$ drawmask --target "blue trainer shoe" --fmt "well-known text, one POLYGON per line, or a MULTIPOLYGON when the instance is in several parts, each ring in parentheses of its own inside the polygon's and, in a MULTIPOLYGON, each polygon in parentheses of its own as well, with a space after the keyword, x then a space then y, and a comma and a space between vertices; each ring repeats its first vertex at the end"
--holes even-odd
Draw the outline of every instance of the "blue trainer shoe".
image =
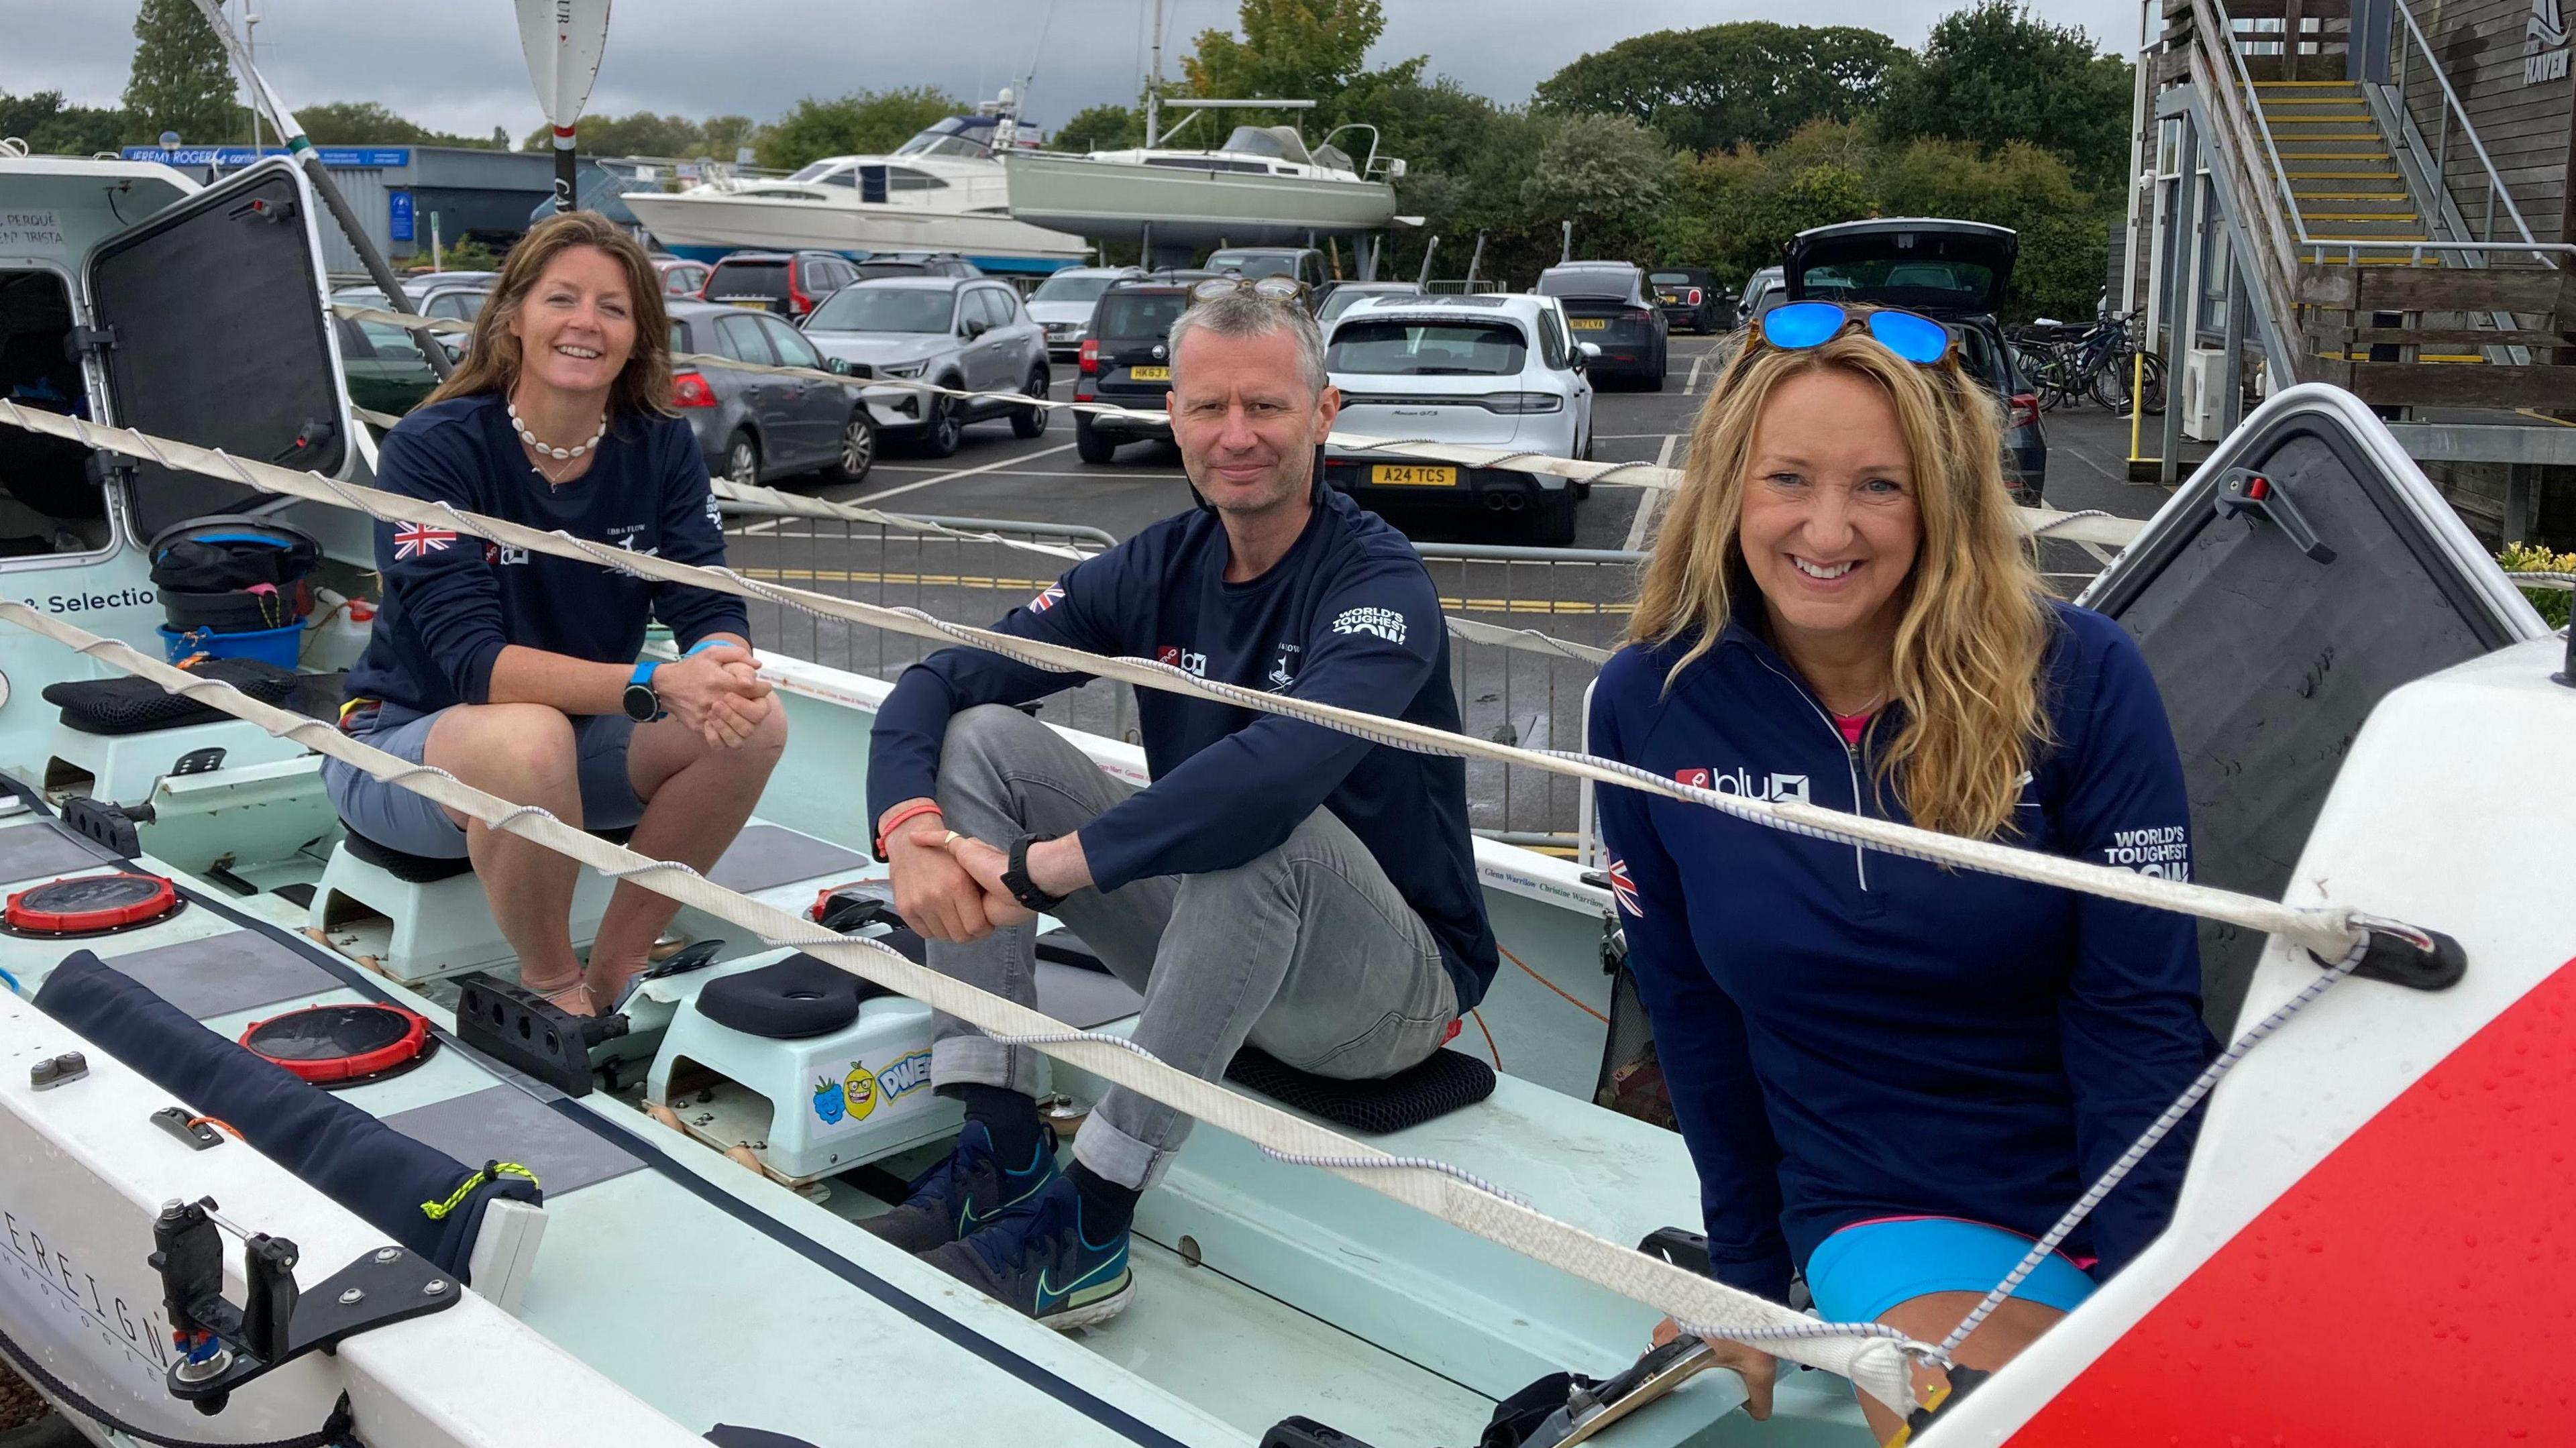
POLYGON ((960 1132, 951 1154, 909 1184, 907 1200, 892 1210, 858 1222, 863 1229, 909 1252, 922 1253, 960 1240, 1031 1200, 1059 1179, 1051 1127, 1041 1137, 1032 1160, 1013 1170, 998 1160, 987 1128, 971 1118, 960 1132))
POLYGON ((1054 1329, 1069 1330, 1100 1324, 1124 1311, 1133 1299, 1136 1284, 1129 1266, 1129 1232, 1121 1228, 1105 1242, 1095 1242, 1082 1229, 1080 1196, 1072 1179, 1060 1175, 1049 1181, 1025 1206, 962 1239, 922 1255, 924 1261, 1054 1329))

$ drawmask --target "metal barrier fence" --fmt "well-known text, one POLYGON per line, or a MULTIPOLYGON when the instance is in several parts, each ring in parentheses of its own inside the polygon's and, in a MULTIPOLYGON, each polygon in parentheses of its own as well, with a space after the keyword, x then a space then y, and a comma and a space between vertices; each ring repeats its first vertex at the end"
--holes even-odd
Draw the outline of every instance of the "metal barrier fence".
MULTIPOLYGON (((758 504, 725 502, 727 563, 747 576, 870 603, 918 608, 937 617, 982 624, 997 618, 1051 584, 1069 562, 986 540, 962 539, 863 522, 786 515, 758 504)), ((749 604, 755 638, 797 658, 890 681, 941 644, 840 622, 754 600, 749 604)), ((1038 717, 1057 724, 1131 742, 1137 739, 1133 691, 1126 685, 1096 680, 1041 702, 1038 717)), ((1028 521, 925 516, 924 521, 1036 543, 1101 550, 1120 540, 1094 527, 1028 521)))
MULTIPOLYGON (((726 502, 728 564, 751 577, 880 604, 916 607, 940 617, 978 623, 994 620, 1048 586, 1069 563, 992 541, 954 538, 864 522, 786 515, 758 504, 726 502)), ((1612 650, 1625 627, 1641 553, 1418 543, 1446 613, 1456 619, 1612 650)), ((1468 734, 1531 748, 1580 746, 1585 694, 1598 666, 1589 659, 1540 650, 1499 646, 1452 635, 1451 674, 1468 734)), ((1576 781, 1520 767, 1471 760, 1466 769, 1471 828, 1515 843, 1571 849, 1579 829, 1576 781)), ((890 681, 936 645, 756 602, 751 603, 754 636, 794 656, 890 681)), ((1137 739, 1133 693, 1127 686, 1094 681, 1039 705, 1041 719, 1132 743, 1137 739)), ((1028 521, 938 517, 923 521, 1035 543, 1103 550, 1120 540, 1098 528, 1028 521)))
MULTIPOLYGON (((1613 550, 1551 549, 1417 542, 1448 615, 1472 622, 1535 632, 1601 649, 1615 649, 1626 627, 1643 553, 1613 550)), ((1466 734, 1533 748, 1579 748, 1583 736, 1585 699, 1598 666, 1586 659, 1481 644, 1451 637, 1451 670, 1466 734)), ((1578 838, 1579 790, 1575 780, 1517 766, 1470 760, 1467 766, 1471 827, 1515 844, 1571 849, 1578 838)))

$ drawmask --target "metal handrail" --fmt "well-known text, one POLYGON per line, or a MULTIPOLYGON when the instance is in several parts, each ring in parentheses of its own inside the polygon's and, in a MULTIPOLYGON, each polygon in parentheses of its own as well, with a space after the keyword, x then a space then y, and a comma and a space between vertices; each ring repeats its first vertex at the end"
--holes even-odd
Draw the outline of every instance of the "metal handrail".
MULTIPOLYGON (((2429 69, 2441 91, 2450 114, 2456 116, 2462 131, 2469 140, 2489 180, 2491 198, 2500 199, 2525 243, 2534 243, 2533 233, 2511 197, 2462 104, 2450 85, 2439 61, 2405 0, 2396 0, 2396 8, 2416 46, 2425 56, 2429 69)), ((2436 184, 2447 186, 2442 164, 2445 157, 2436 162, 2436 184)), ((2576 250, 2561 244, 2555 250, 2576 250)))

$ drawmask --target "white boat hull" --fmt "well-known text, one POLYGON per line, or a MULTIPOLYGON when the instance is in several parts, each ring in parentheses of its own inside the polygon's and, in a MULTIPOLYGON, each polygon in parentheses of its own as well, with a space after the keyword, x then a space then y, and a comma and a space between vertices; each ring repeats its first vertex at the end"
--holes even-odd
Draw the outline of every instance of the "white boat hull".
POLYGON ((1079 236, 1048 230, 1001 214, 940 212, 914 205, 857 201, 795 202, 711 192, 630 195, 622 198, 663 247, 680 256, 710 261, 740 249, 828 250, 856 257, 895 251, 944 251, 962 254, 991 270, 1049 270, 1088 259, 1091 250, 1079 236))
POLYGON ((1003 159, 1010 181, 1011 215, 1019 220, 1100 240, 1136 241, 1150 224, 1155 241, 1193 246, 1301 244, 1311 236, 1350 235, 1383 229, 1393 222, 1397 205, 1393 188, 1385 182, 1321 179, 1113 161, 1056 153, 1016 153, 1003 159))

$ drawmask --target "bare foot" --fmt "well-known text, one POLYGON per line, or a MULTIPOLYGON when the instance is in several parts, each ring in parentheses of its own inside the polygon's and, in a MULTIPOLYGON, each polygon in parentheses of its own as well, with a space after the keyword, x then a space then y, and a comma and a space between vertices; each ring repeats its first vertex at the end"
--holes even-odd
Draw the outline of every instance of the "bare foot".
POLYGON ((541 996, 551 1004, 571 1015, 588 1016, 598 1013, 585 979, 577 975, 566 982, 550 985, 522 979, 523 987, 541 996))

